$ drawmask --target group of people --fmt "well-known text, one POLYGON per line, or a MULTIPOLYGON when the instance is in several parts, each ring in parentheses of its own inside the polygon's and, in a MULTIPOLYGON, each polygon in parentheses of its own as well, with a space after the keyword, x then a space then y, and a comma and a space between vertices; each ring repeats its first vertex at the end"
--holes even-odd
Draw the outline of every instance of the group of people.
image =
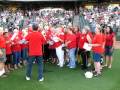
POLYGON ((38 78, 41 82, 43 79, 43 58, 44 60, 47 58, 53 62, 51 63, 55 63, 61 68, 67 64, 67 66, 71 69, 77 68, 76 67, 78 59, 77 56, 81 56, 82 65, 81 65, 83 70, 87 70, 88 66, 88 64, 93 64, 91 60, 94 62, 94 70, 95 76, 97 76, 101 75, 101 71, 103 66, 110 68, 112 67, 112 54, 114 49, 115 39, 115 35, 110 26, 106 26, 103 30, 98 24, 95 29, 95 33, 90 32, 90 27, 86 26, 81 30, 80 31, 78 27, 70 27, 66 28, 60 27, 57 28, 49 27, 48 30, 44 30, 40 29, 38 25, 35 22, 27 31, 23 30, 21 31, 15 28, 13 32, 5 31, 3 33, 3 28, 0 28, 0 61, 1 71, 4 70, 4 66, 5 68, 5 72, 8 72, 9 70, 18 69, 18 67, 23 67, 20 65, 24 65, 27 64, 27 68, 26 79, 30 80, 31 75, 31 71, 33 62, 38 63, 39 69, 39 76, 38 78), (101 63, 102 57, 105 61, 105 65, 101 66, 101 63), (88 46, 87 48, 85 48, 85 44, 89 45, 88 46), (93 49, 87 50, 88 47, 90 47, 93 49), (46 55, 46 51, 45 47, 47 47, 47 53, 46 55), (50 55, 48 55, 48 52, 50 52, 50 55), (92 54, 93 58, 92 60, 91 54, 92 54))
MULTIPOLYGON (((112 57, 114 49, 116 39, 115 38, 115 34, 112 27, 108 23, 104 24, 104 26, 96 20, 92 20, 96 22, 96 23, 92 29, 90 25, 86 26, 85 24, 82 28, 79 25, 80 23, 76 25, 72 25, 72 18, 75 18, 74 17, 71 11, 67 12, 64 12, 64 10, 60 10, 54 11, 54 14, 48 10, 44 11, 43 9, 43 11, 39 11, 40 13, 34 11, 33 13, 29 12, 27 14, 23 15, 22 11, 10 14, 12 12, 4 11, 5 12, 1 14, 2 27, 0 29, 0 76, 6 76, 5 74, 11 72, 9 71, 14 70, 20 68, 24 65, 26 66, 26 80, 30 80, 31 79, 32 67, 33 62, 38 64, 38 80, 43 82, 44 78, 43 72, 44 62, 50 62, 54 64, 56 64, 61 68, 65 66, 66 66, 71 69, 73 69, 77 67, 77 65, 80 65, 82 70, 88 70, 90 66, 91 67, 93 66, 92 71, 93 69, 94 76, 98 76, 101 75, 101 72, 104 66, 105 67, 111 68, 112 66, 112 57), (55 19, 58 18, 58 17, 52 18, 56 13, 59 18, 60 19, 55 19), (46 24, 45 25, 41 24, 41 23, 45 22, 46 24), (80 64, 76 63, 80 62, 80 64)), ((90 22, 89 18, 88 17, 87 19, 88 13, 84 13, 84 19, 90 22)))
POLYGON ((56 25, 69 25, 67 24, 72 23, 73 11, 69 10, 67 10, 60 8, 44 8, 46 9, 33 10, 35 9, 31 10, 25 10, 17 9, 16 11, 8 10, 10 9, 1 10, 0 17, 0 26, 4 26, 2 27, 12 29, 16 27, 16 26, 20 28, 20 29, 25 28, 29 26, 29 24, 32 24, 34 22, 38 22, 40 26, 40 27, 45 28, 46 25, 51 25, 49 24, 56 25))

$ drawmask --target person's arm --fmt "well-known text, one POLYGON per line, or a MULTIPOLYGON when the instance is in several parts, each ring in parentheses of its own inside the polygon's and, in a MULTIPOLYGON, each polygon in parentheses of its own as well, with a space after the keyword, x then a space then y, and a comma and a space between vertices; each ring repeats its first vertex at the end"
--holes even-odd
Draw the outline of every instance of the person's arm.
POLYGON ((90 43, 92 43, 92 39, 91 39, 90 35, 87 35, 87 41, 90 43))
POLYGON ((29 33, 26 37, 23 38, 27 41, 29 41, 30 37, 29 33))
POLYGON ((63 43, 64 43, 64 40, 63 40, 59 38, 58 39, 59 41, 63 43))
POLYGON ((71 44, 71 41, 66 41, 65 43, 66 47, 70 42, 71 44))
POLYGON ((115 34, 113 38, 113 43, 112 50, 115 48, 116 40, 115 34))
POLYGON ((89 46, 95 47, 99 46, 103 46, 100 44, 89 44, 89 46))

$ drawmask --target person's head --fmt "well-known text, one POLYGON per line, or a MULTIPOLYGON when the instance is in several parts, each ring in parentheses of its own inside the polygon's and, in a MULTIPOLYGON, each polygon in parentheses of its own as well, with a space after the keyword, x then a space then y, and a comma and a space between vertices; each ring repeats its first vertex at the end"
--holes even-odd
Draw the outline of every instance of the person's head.
POLYGON ((84 26, 84 27, 81 32, 83 33, 81 34, 87 34, 90 30, 91 29, 87 26, 84 26))
POLYGON ((72 34, 74 31, 72 27, 69 27, 67 31, 67 33, 68 33, 72 34))
POLYGON ((101 28, 100 25, 97 25, 95 29, 95 33, 98 34, 102 33, 101 32, 101 28))
POLYGON ((77 25, 75 28, 74 26, 74 31, 75 33, 80 31, 79 27, 77 25))
POLYGON ((5 32, 3 33, 4 37, 8 37, 9 36, 8 32, 5 32))
POLYGON ((32 26, 33 31, 38 31, 38 24, 34 23, 32 26))
POLYGON ((109 34, 113 33, 113 31, 111 27, 109 26, 107 26, 106 29, 106 33, 110 33, 109 34))
POLYGON ((87 31, 84 27, 81 32, 83 34, 87 34, 87 31))
POLYGON ((90 27, 88 26, 84 26, 84 28, 88 33, 90 31, 90 27))

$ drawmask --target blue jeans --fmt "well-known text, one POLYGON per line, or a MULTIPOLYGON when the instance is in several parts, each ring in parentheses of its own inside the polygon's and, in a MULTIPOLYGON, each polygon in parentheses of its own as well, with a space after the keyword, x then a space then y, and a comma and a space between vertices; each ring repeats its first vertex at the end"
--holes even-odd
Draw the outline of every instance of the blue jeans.
POLYGON ((41 56, 29 56, 27 67, 26 77, 27 75, 27 77, 31 77, 32 69, 33 62, 35 61, 35 58, 38 65, 38 80, 42 78, 43 76, 43 57, 41 56))
POLYGON ((22 51, 22 55, 21 55, 23 60, 27 60, 28 62, 28 48, 23 48, 22 51))
POLYGON ((69 67, 75 68, 76 66, 76 58, 75 51, 76 53, 76 48, 71 48, 69 51, 69 59, 70 59, 69 63, 69 67))
POLYGON ((19 52, 13 52, 13 62, 14 66, 16 64, 17 66, 20 61, 21 56, 21 52, 17 51, 19 52))

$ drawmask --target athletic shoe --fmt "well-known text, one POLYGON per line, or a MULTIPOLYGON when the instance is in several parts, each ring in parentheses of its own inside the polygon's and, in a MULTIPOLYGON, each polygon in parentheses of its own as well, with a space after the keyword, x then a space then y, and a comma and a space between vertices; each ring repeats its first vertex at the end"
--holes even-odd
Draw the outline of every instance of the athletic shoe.
POLYGON ((88 63, 87 67, 90 67, 91 65, 91 63, 88 63))
POLYGON ((43 76, 40 80, 39 78, 39 82, 40 82, 44 81, 44 77, 43 76))
POLYGON ((70 67, 70 64, 65 65, 68 67, 70 67))
POLYGON ((76 68, 71 66, 68 68, 72 69, 76 68))
POLYGON ((97 73, 93 75, 96 77, 101 76, 101 73, 97 73))
POLYGON ((112 66, 111 65, 107 67, 109 68, 110 70, 112 66))
POLYGON ((26 80, 29 81, 30 79, 31 78, 26 76, 26 80))
POLYGON ((57 65, 60 66, 59 62, 57 65))

